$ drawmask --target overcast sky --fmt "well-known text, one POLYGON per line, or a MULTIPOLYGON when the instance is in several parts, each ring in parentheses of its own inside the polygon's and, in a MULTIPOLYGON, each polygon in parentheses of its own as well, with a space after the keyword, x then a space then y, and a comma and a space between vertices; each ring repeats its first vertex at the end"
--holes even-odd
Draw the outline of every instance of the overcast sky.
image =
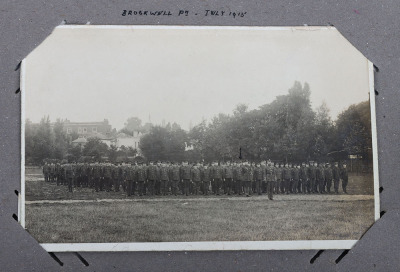
POLYGON ((150 119, 155 124, 161 124, 163 119, 167 122, 176 122, 187 130, 191 121, 193 125, 201 122, 202 118, 209 119, 220 112, 230 114, 237 104, 244 102, 251 110, 273 101, 277 95, 286 94, 296 80, 310 85, 312 106, 315 110, 324 100, 331 111, 332 119, 336 119, 338 114, 352 104, 368 100, 368 60, 359 52, 334 28, 315 30, 271 28, 250 30, 241 28, 209 29, 152 29, 143 27, 116 29, 86 27, 73 29, 64 27, 56 28, 50 36, 26 58, 26 118, 38 123, 44 115, 50 115, 52 122, 59 118, 66 118, 72 121, 101 121, 107 117, 113 128, 121 129, 128 117, 136 116, 146 123, 150 119))

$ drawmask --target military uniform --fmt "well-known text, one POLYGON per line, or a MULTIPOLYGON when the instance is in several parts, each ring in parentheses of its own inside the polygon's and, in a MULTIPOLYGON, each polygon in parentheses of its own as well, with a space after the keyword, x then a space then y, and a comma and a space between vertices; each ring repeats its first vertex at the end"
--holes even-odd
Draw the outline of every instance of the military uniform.
POLYGON ((156 172, 155 189, 155 191, 154 189, 156 195, 160 195, 161 193, 161 166, 157 164, 156 167, 157 171, 156 172))
POLYGON ((242 167, 239 163, 234 169, 234 177, 236 188, 236 194, 241 195, 243 192, 243 178, 242 171, 242 167))
POLYGON ((46 162, 43 167, 43 173, 45 181, 48 182, 49 180, 49 166, 46 162))
POLYGON ((262 170, 264 169, 259 166, 257 166, 254 170, 255 189, 255 192, 257 192, 259 196, 260 195, 262 194, 262 184, 264 180, 265 176, 265 172, 262 170))
POLYGON ((334 187, 335 193, 339 194, 338 193, 339 184, 340 178, 340 172, 339 168, 335 165, 332 169, 332 174, 334 183, 334 187))
POLYGON ((214 171, 216 166, 215 165, 211 165, 210 169, 211 179, 211 188, 212 194, 216 194, 216 184, 214 180, 214 171))
POLYGON ((308 192, 307 186, 308 180, 308 170, 306 166, 304 165, 300 168, 299 179, 301 191, 304 194, 308 192))
POLYGON ((125 175, 126 177, 126 166, 121 164, 118 167, 118 178, 117 191, 119 191, 121 186, 124 187, 123 184, 125 179, 126 179, 125 175))
POLYGON ((145 195, 145 183, 147 179, 147 170, 145 165, 140 165, 136 167, 136 179, 138 187, 138 192, 139 196, 142 196, 144 193, 145 195))
POLYGON ((284 190, 282 190, 282 194, 283 193, 289 194, 290 189, 290 185, 292 177, 291 169, 287 166, 286 165, 283 169, 282 174, 284 181, 284 187, 283 185, 284 190))
POLYGON ((135 194, 136 186, 136 177, 137 177, 136 173, 137 167, 133 165, 129 166, 129 165, 125 167, 125 171, 126 189, 127 195, 130 196, 135 194))
POLYGON ((251 188, 251 193, 256 193, 256 182, 255 171, 255 167, 251 162, 250 166, 251 172, 250 170, 251 178, 250 176, 251 183, 250 190, 251 188))
POLYGON ((300 172, 299 174, 299 170, 295 165, 292 169, 292 181, 291 192, 294 193, 298 193, 299 176, 300 172))
POLYGON ((110 163, 106 163, 108 164, 104 165, 103 176, 105 188, 107 192, 111 191, 112 183, 112 177, 113 167, 110 163))
POLYGON ((308 191, 312 193, 315 193, 316 176, 316 167, 312 166, 310 166, 308 170, 309 186, 308 191))
POLYGON ((103 186, 102 177, 103 176, 102 171, 102 166, 99 164, 97 163, 92 166, 92 172, 91 176, 92 176, 95 190, 97 193, 100 189, 101 192, 103 190, 103 186))
POLYGON ((120 185, 122 188, 125 193, 127 189, 127 184, 126 177, 128 169, 131 167, 135 168, 134 165, 126 164, 125 163, 122 165, 120 165, 121 170, 120 175, 121 173, 120 185))
POLYGON ((55 166, 55 177, 57 186, 59 186, 60 182, 61 182, 60 173, 61 171, 61 167, 59 163, 56 163, 55 166))
POLYGON ((90 162, 87 166, 88 183, 88 187, 91 188, 95 187, 94 186, 94 183, 92 173, 92 165, 90 162))
POLYGON ((49 167, 49 174, 50 180, 51 182, 55 182, 55 164, 53 163, 51 163, 49 167))
POLYGON ((191 175, 193 183, 194 183, 193 194, 198 195, 200 191, 201 176, 201 172, 199 168, 199 167, 194 166, 191 171, 191 175))
POLYGON ((276 176, 275 169, 273 166, 269 165, 265 168, 266 187, 266 192, 270 200, 273 200, 273 195, 274 185, 276 181, 276 176))
POLYGON ((89 178, 87 170, 88 169, 88 165, 87 163, 83 163, 82 166, 82 185, 80 186, 84 187, 88 187, 88 178, 89 178))
POLYGON ((201 170, 202 187, 202 191, 204 195, 208 195, 211 178, 211 176, 210 167, 203 167, 201 170))
POLYGON ((181 168, 181 179, 183 183, 183 194, 187 196, 189 195, 189 190, 191 179, 191 166, 189 165, 183 165, 181 168))
POLYGON ((348 173, 347 168, 341 168, 341 172, 342 186, 343 192, 347 193, 348 176, 348 173))
POLYGON ((221 184, 223 179, 223 169, 221 166, 217 165, 213 167, 212 176, 215 188, 215 192, 214 192, 216 195, 220 195, 221 184))
POLYGON ((65 164, 60 164, 59 168, 59 172, 58 183, 60 185, 66 185, 65 172, 65 164))
POLYGON ((116 165, 111 165, 112 176, 111 183, 112 187, 113 185, 113 189, 115 192, 119 191, 119 167, 116 165))
POLYGON ((173 165, 170 170, 172 172, 170 173, 171 179, 171 193, 176 196, 178 191, 178 184, 180 180, 180 169, 178 165, 173 165))
POLYGON ((74 165, 76 173, 77 173, 76 176, 75 180, 76 184, 77 187, 81 187, 83 182, 83 165, 82 163, 78 163, 74 165))
POLYGON ((326 188, 327 192, 330 193, 331 191, 332 181, 333 175, 332 170, 328 165, 325 169, 324 174, 325 174, 326 188))
POLYGON ((230 196, 234 189, 234 171, 232 166, 231 165, 227 165, 224 170, 224 174, 226 186, 226 193, 230 196))
POLYGON ((253 175, 251 167, 248 165, 244 165, 242 168, 242 179, 244 183, 244 189, 246 196, 250 196, 252 193, 251 189, 252 185, 252 181, 253 175))
POLYGON ((65 172, 66 178, 68 182, 68 191, 71 192, 73 191, 74 173, 75 175, 73 167, 71 164, 67 164, 65 167, 65 172))
POLYGON ((147 169, 147 181, 148 191, 149 195, 153 196, 155 193, 155 184, 158 177, 158 167, 155 165, 149 165, 147 169))
POLYGON ((275 188, 275 193, 278 194, 282 192, 282 188, 283 178, 282 173, 283 175, 283 168, 278 165, 275 168, 276 177, 275 188))
POLYGON ((320 166, 316 168, 316 180, 315 191, 321 193, 323 193, 325 191, 324 186, 325 180, 325 176, 323 167, 320 164, 320 166))
POLYGON ((164 165, 160 167, 160 172, 161 190, 160 188, 161 192, 159 192, 163 195, 167 195, 169 190, 168 186, 169 182, 169 167, 166 165, 164 165))
POLYGON ((264 177, 262 181, 261 182, 261 192, 263 193, 267 193, 267 188, 266 171, 267 165, 266 165, 262 163, 261 162, 260 168, 262 169, 264 177))

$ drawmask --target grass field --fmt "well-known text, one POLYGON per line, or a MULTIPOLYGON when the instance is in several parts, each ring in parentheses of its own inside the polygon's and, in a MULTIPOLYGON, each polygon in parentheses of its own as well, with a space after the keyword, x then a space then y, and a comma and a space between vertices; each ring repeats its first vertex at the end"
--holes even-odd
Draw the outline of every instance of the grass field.
POLYGON ((269 201, 266 196, 240 197, 216 196, 202 197, 190 197, 176 196, 145 198, 127 198, 123 193, 105 192, 96 193, 87 188, 78 188, 69 194, 66 187, 44 182, 41 173, 27 172, 26 181, 26 230, 41 243, 137 242, 226 241, 308 240, 357 239, 374 223, 373 185, 371 176, 351 176, 348 189, 350 195, 276 195, 273 201, 269 201))
POLYGON ((173 241, 201 241, 294 240, 357 239, 373 224, 373 200, 341 201, 326 201, 280 200, 268 201, 266 197, 233 199, 226 198, 202 200, 198 199, 167 199, 162 201, 150 200, 142 200, 126 202, 115 202, 27 204, 26 213, 27 230, 40 242, 52 243, 87 242, 150 242, 173 241))

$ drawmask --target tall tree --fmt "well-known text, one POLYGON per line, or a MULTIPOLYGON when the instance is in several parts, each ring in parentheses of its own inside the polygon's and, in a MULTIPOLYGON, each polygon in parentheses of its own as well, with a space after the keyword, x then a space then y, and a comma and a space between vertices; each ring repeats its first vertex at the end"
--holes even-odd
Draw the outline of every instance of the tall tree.
POLYGON ((136 117, 131 117, 129 118, 128 118, 124 125, 124 129, 131 132, 137 131, 141 131, 142 127, 142 122, 140 118, 136 117))
POLYGON ((334 134, 334 126, 330 116, 330 111, 325 102, 323 102, 317 109, 312 139, 311 154, 315 159, 326 161, 328 159, 327 154, 334 149, 334 141, 335 143, 334 134))
POLYGON ((68 154, 67 152, 66 156, 65 156, 68 162, 76 162, 81 161, 82 155, 82 150, 81 146, 78 145, 74 146, 70 145, 68 149, 68 154))
POLYGON ((54 158, 59 160, 63 159, 63 158, 67 152, 69 145, 68 137, 63 128, 63 124, 60 119, 57 119, 57 120, 54 125, 53 129, 54 137, 54 158))
POLYGON ((107 154, 108 152, 108 158, 111 162, 115 163, 117 160, 118 154, 118 150, 117 146, 113 145, 112 144, 109 148, 107 154))
POLYGON ((97 161, 101 161, 102 156, 106 156, 108 152, 108 148, 107 144, 103 143, 99 138, 95 137, 96 138, 89 138, 82 151, 83 156, 95 157, 93 158, 97 161))
POLYGON ((371 118, 369 101, 365 101, 355 105, 352 105, 346 110, 339 115, 336 123, 337 129, 337 133, 338 147, 343 149, 349 154, 353 154, 362 156, 364 160, 371 160, 372 152, 371 118))
POLYGON ((36 130, 33 125, 31 121, 28 119, 26 119, 25 124, 25 163, 28 164, 36 164, 37 162, 35 158, 35 145, 36 143, 35 138, 36 130))
POLYGON ((41 120, 34 137, 34 160, 38 163, 42 163, 44 159, 51 158, 53 158, 54 150, 54 137, 52 133, 50 121, 49 116, 44 116, 41 120))
POLYGON ((176 131, 181 130, 181 126, 175 122, 171 125, 171 130, 174 131, 176 131))
POLYGON ((158 126, 156 126, 151 128, 150 132, 145 135, 140 139, 139 146, 141 151, 145 157, 149 160, 164 160, 180 161, 184 159, 185 153, 185 143, 188 139, 185 131, 183 130, 173 131, 169 131, 165 128, 158 126))

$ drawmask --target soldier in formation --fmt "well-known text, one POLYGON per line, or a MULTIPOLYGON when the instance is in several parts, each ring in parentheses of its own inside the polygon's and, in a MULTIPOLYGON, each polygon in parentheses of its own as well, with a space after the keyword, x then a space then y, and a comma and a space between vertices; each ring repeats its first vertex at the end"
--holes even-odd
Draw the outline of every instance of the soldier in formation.
POLYGON ((253 163, 246 161, 221 163, 216 161, 212 163, 190 163, 186 161, 182 163, 172 162, 150 162, 146 165, 142 162, 113 164, 109 162, 79 163, 45 163, 43 167, 43 174, 46 182, 55 182, 59 185, 68 185, 68 191, 72 192, 73 188, 84 187, 93 188, 96 192, 103 191, 125 192, 127 196, 179 195, 180 191, 184 195, 207 195, 211 193, 217 195, 244 195, 249 196, 267 194, 269 199, 273 200, 273 194, 320 194, 331 193, 333 184, 334 193, 339 193, 339 184, 342 180, 342 191, 347 194, 348 175, 346 164, 340 165, 336 162, 332 168, 330 163, 316 163, 286 164, 263 161, 259 163, 253 163))

